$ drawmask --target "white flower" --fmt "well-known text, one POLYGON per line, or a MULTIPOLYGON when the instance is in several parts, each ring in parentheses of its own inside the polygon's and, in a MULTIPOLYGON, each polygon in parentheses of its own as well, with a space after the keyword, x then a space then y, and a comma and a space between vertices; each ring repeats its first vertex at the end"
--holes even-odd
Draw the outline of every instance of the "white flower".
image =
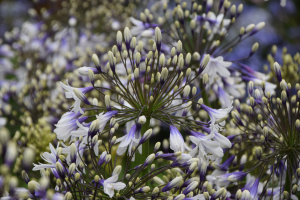
POLYGON ((225 121, 223 121, 217 124, 214 123, 228 116, 226 115, 231 111, 233 107, 231 101, 231 105, 226 108, 222 109, 213 109, 203 104, 201 104, 201 106, 208 114, 210 118, 211 126, 211 131, 214 133, 215 130, 222 130, 222 128, 225 124, 225 121))
MULTIPOLYGON (((69 87, 68 80, 66 80, 67 85, 63 84, 65 83, 60 82, 60 85, 66 90, 65 94, 66 98, 73 98, 75 100, 74 104, 70 107, 73 107, 72 111, 74 111, 76 113, 80 112, 82 114, 85 112, 81 109, 80 105, 81 101, 75 94, 73 90, 74 90, 74 88, 70 86, 69 87)), ((81 88, 77 88, 84 94, 92 90, 93 88, 93 86, 89 86, 91 87, 81 88)))
POLYGON ((56 133, 58 139, 66 141, 71 135, 71 132, 77 129, 78 126, 77 125, 76 121, 78 121, 80 123, 84 122, 88 117, 86 116, 79 118, 77 117, 81 116, 81 113, 69 112, 68 112, 64 114, 55 126, 56 126, 56 129, 54 129, 54 133, 56 133))
POLYGON ((33 171, 35 171, 46 168, 55 168, 55 164, 57 161, 58 156, 57 155, 57 151, 59 147, 59 143, 58 142, 56 150, 50 142, 49 144, 49 148, 50 146, 51 153, 46 152, 42 153, 44 154, 40 157, 47 162, 49 163, 47 164, 43 164, 39 163, 39 165, 35 164, 34 165, 33 171))
POLYGON ((98 115, 96 115, 96 117, 99 121, 100 122, 99 131, 101 133, 105 127, 107 123, 112 117, 118 113, 118 111, 114 111, 116 110, 112 111, 109 111, 104 114, 103 112, 98 115))
POLYGON ((148 23, 143 23, 143 22, 132 17, 130 17, 130 20, 134 25, 131 30, 132 35, 149 37, 149 36, 153 36, 155 31, 154 30, 152 26, 148 23))
MULTIPOLYGON (((209 37, 209 39, 210 41, 213 37, 215 33, 220 33, 218 34, 225 33, 226 33, 226 27, 230 24, 231 20, 229 19, 224 19, 224 14, 222 13, 217 16, 212 12, 208 12, 207 16, 206 18, 208 19, 205 23, 206 28, 207 28, 212 31, 212 32, 209 37), (222 24, 222 29, 221 27, 222 24)), ((203 16, 205 19, 205 14, 203 16)))
POLYGON ((190 132, 195 136, 189 136, 191 140, 196 146, 190 153, 191 156, 195 156, 198 151, 198 155, 197 157, 207 161, 211 160, 213 161, 221 157, 223 157, 224 154, 219 142, 213 141, 211 139, 214 135, 215 134, 211 134, 207 136, 201 134, 196 132, 190 132))
MULTIPOLYGON (((116 143, 121 142, 117 150, 117 154, 119 155, 123 155, 126 151, 126 150, 128 146, 128 155, 131 155, 133 146, 137 146, 141 138, 140 128, 138 126, 140 125, 133 125, 130 130, 125 136, 121 137, 116 140, 116 143)), ((135 157, 136 156, 133 156, 132 161, 134 161, 135 157)), ((142 153, 141 151, 139 152, 142 153)), ((142 149, 138 149, 140 150, 142 149)))
POLYGON ((114 195, 114 190, 121 190, 125 188, 126 186, 127 185, 121 182, 115 182, 118 180, 118 176, 120 175, 116 174, 109 178, 105 180, 104 180, 103 184, 104 190, 105 193, 109 195, 109 196, 111 199, 114 195))
POLYGON ((231 75, 230 72, 227 68, 231 66, 232 63, 224 60, 222 56, 219 56, 215 58, 211 56, 209 61, 202 73, 203 74, 207 73, 209 77, 209 81, 208 85, 211 85, 217 78, 222 77, 228 77, 231 75))

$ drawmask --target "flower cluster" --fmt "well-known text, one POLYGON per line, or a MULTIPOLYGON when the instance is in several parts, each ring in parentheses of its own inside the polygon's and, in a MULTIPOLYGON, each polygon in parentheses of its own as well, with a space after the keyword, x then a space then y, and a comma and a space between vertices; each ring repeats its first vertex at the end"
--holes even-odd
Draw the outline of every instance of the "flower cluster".
POLYGON ((248 174, 254 174, 258 177, 253 184, 252 188, 246 187, 245 189, 249 190, 252 198, 261 198, 265 196, 271 196, 278 198, 285 198, 290 199, 297 191, 298 185, 299 157, 299 141, 298 137, 300 128, 299 111, 300 87, 298 82, 293 89, 291 84, 282 79, 281 68, 279 64, 275 61, 273 70, 280 84, 281 92, 281 98, 277 97, 264 90, 265 86, 264 81, 262 84, 262 92, 253 87, 253 82, 250 82, 248 88, 250 97, 247 105, 241 105, 237 100, 235 106, 236 110, 232 112, 233 122, 240 130, 240 134, 235 136, 234 140, 237 144, 235 148, 237 151, 236 156, 242 159, 248 153, 248 162, 242 162, 241 165, 233 168, 239 171, 223 175, 228 184, 231 182, 239 181, 248 174), (245 173, 240 171, 244 169, 245 173), (264 181, 264 184, 259 183, 264 181))
MULTIPOLYGON (((108 63, 102 67, 96 54, 91 57, 96 67, 85 67, 79 68, 79 73, 89 77, 92 86, 81 88, 76 88, 60 83, 66 91, 66 97, 76 100, 71 110, 63 115, 56 125, 55 133, 58 139, 71 142, 69 146, 63 143, 55 149, 50 143, 51 153, 44 153, 43 158, 48 164, 36 164, 33 170, 40 170, 49 167, 56 179, 57 191, 62 192, 70 192, 75 199, 82 195, 96 197, 114 196, 114 190, 119 190, 115 197, 129 198, 133 196, 141 197, 155 195, 160 191, 164 193, 158 195, 171 196, 166 192, 174 189, 174 193, 180 193, 176 198, 201 194, 207 188, 201 189, 205 179, 198 181, 189 181, 185 184, 180 183, 189 177, 198 166, 201 177, 205 177, 206 171, 210 161, 215 161, 223 156, 223 148, 231 148, 231 142, 219 133, 232 106, 222 110, 217 110, 207 107, 197 93, 197 88, 189 86, 196 77, 190 77, 191 69, 188 67, 191 61, 190 53, 184 58, 182 54, 167 60, 161 50, 161 31, 156 27, 155 36, 156 40, 153 46, 153 51, 145 52, 142 42, 136 42, 136 38, 131 36, 129 29, 125 27, 124 34, 124 40, 121 32, 117 32, 117 44, 108 54, 108 63), (170 147, 175 153, 157 152, 161 142, 156 143, 153 154, 149 151, 149 139, 153 132, 150 126, 150 120, 155 125, 159 121, 170 127, 170 147), (172 182, 162 184, 159 188, 152 188, 143 185, 161 173, 176 168, 181 168, 180 172, 172 182), (210 117, 210 121, 206 122, 193 120, 192 106, 205 110, 210 117), (121 156, 127 151, 125 168, 122 178, 118 178, 122 168, 116 165, 117 156, 121 156), (182 127, 183 131, 190 134, 190 141, 195 144, 193 148, 186 144, 181 133, 177 127, 182 127), (151 163, 156 159, 162 159, 163 165, 157 168, 151 164, 152 171, 148 171, 151 163), (89 99, 84 95, 94 90, 98 91, 98 98, 89 99), (126 127, 126 134, 117 138, 124 131, 119 131, 119 127, 126 127), (143 159, 145 163, 133 164, 137 156, 139 161, 143 159), (93 168, 92 172, 85 169, 90 163, 93 168), (98 188, 103 187, 103 192, 97 193, 98 188), (113 147, 120 142, 115 153, 113 147), (101 146, 103 150, 100 155, 99 150, 101 146), (167 160, 172 160, 171 164, 167 164, 167 160), (194 193, 190 193, 197 188, 200 188, 194 193), (189 98, 191 91, 193 97, 189 98), (84 155, 89 155, 88 160, 84 155), (79 188, 84 188, 82 193, 79 188), (138 151, 141 155, 136 155, 138 151)), ((226 195, 226 190, 222 188, 220 191, 210 190, 213 199, 221 195, 226 195)), ((206 55, 200 65, 200 70, 204 70, 209 60, 209 55, 206 55)), ((204 85, 208 80, 207 75, 204 76, 204 85)))
POLYGON ((257 52, 259 44, 255 42, 251 48, 244 48, 238 56, 231 52, 237 45, 256 34, 265 26, 264 22, 235 28, 243 10, 243 5, 234 5, 228 0, 179 1, 101 0, 61 0, 57 1, 33 1, 34 8, 28 10, 31 20, 5 34, 4 39, 0 41, 0 193, 1 199, 115 199, 214 200, 297 199, 300 174, 299 157, 300 148, 298 135, 300 130, 299 111, 300 88, 299 81, 299 52, 293 56, 287 53, 286 47, 282 51, 282 67, 276 61, 277 46, 273 46, 271 54, 267 58, 270 67, 265 66, 266 75, 256 71, 243 63, 257 52), (246 93, 250 97, 242 104, 246 93), (134 15, 140 12, 139 19, 134 15))
MULTIPOLYGON (((210 54, 210 60, 207 67, 203 73, 207 73, 209 77, 209 81, 205 89, 201 84, 201 90, 207 90, 203 93, 205 104, 211 103, 220 102, 223 107, 229 106, 233 98, 237 98, 241 99, 245 94, 245 82, 252 81, 259 86, 262 80, 266 82, 268 78, 262 74, 253 70, 240 62, 249 58, 257 51, 259 44, 255 43, 249 51, 249 54, 242 58, 226 59, 226 55, 237 45, 258 32, 264 27, 265 23, 251 24, 245 27, 241 27, 235 37, 234 34, 228 34, 234 26, 235 23, 239 18, 243 10, 243 4, 237 6, 228 1, 219 1, 218 5, 211 0, 199 4, 193 1, 180 3, 180 1, 176 1, 176 6, 172 11, 168 9, 172 6, 167 3, 162 4, 164 15, 157 18, 147 9, 140 13, 140 21, 131 17, 131 20, 134 26, 131 30, 133 34, 146 38, 150 38, 156 26, 162 29, 163 42, 168 45, 162 46, 162 50, 169 56, 176 56, 174 49, 170 51, 174 43, 179 40, 182 41, 181 46, 183 53, 193 52, 193 58, 197 61, 201 61, 202 55, 210 54)), ((191 66, 192 71, 197 73, 199 68, 199 62, 194 62, 191 66)), ((275 87, 271 84, 267 83, 267 90, 273 92, 275 87)))
MULTIPOLYGON (((299 83, 300 77, 299 78, 300 68, 299 69, 300 61, 300 55, 298 52, 293 56, 287 52, 287 48, 283 48, 281 58, 282 58, 282 62, 280 70, 281 70, 281 75, 284 80, 289 83, 293 85, 297 83, 299 83)), ((273 45, 271 54, 269 54, 267 58, 270 66, 273 66, 275 62, 276 58, 277 48, 275 45, 273 45)), ((276 74, 277 72, 273 70, 275 68, 271 67, 270 67, 271 71, 271 77, 273 77, 273 82, 276 83, 276 74)), ((264 67, 267 68, 267 67, 268 66, 264 67)))

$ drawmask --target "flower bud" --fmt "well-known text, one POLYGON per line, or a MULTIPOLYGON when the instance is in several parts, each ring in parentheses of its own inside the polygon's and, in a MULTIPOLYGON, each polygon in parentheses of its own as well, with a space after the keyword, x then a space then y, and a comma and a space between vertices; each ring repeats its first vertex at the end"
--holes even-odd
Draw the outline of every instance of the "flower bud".
POLYGON ((105 105, 108 111, 111 111, 110 96, 111 95, 105 95, 105 105))
POLYGON ((295 195, 296 194, 298 189, 298 185, 295 184, 292 188, 292 194, 295 195))
POLYGON ((22 162, 24 166, 23 166, 26 170, 30 168, 32 164, 35 157, 35 152, 32 148, 28 147, 27 147, 24 152, 23 154, 23 158, 22 162))
POLYGON ((260 147, 256 147, 255 152, 257 159, 260 160, 262 156, 262 148, 260 147))
POLYGON ((249 24, 246 28, 246 33, 248 33, 254 29, 255 28, 255 24, 249 24))
POLYGON ((146 166, 152 163, 155 158, 155 154, 153 153, 151 154, 147 157, 145 161, 144 166, 146 166))
POLYGON ((209 82, 209 78, 207 73, 206 72, 203 76, 203 81, 202 79, 204 86, 209 82))
POLYGON ((89 68, 88 73, 89 79, 92 84, 93 86, 94 84, 94 72, 90 69, 89 68))
POLYGON ((80 174, 77 172, 75 175, 75 181, 79 181, 80 179, 80 174))
POLYGON ((71 200, 72 198, 72 194, 69 192, 66 193, 64 198, 66 199, 64 200, 71 200))
POLYGON ((30 180, 28 175, 24 169, 22 172, 22 177, 25 183, 28 184, 30 180))
POLYGON ((142 144, 145 142, 151 137, 152 133, 152 129, 150 129, 146 131, 142 137, 139 143, 142 144))
POLYGON ((139 117, 138 122, 140 124, 145 124, 147 119, 145 119, 147 118, 143 115, 139 117))
POLYGON ((181 184, 182 180, 183 180, 181 176, 175 178, 170 182, 163 188, 162 187, 162 192, 165 192, 170 190, 174 188, 175 187, 176 187, 181 184))
POLYGON ((75 163, 72 163, 69 167, 69 173, 71 176, 74 172, 76 167, 75 163))
POLYGON ((281 82, 282 80, 281 71, 280 66, 276 61, 273 66, 274 66, 274 71, 278 81, 281 82))
POLYGON ((156 27, 155 30, 155 38, 157 50, 160 52, 161 44, 162 36, 161 35, 161 31, 159 27, 156 27))
POLYGON ((36 183, 34 181, 30 181, 28 184, 28 190, 33 194, 35 194, 36 187, 36 183))
POLYGON ((131 32, 130 31, 128 27, 125 27, 124 32, 124 38, 126 45, 126 47, 129 45, 132 38, 131 32))
POLYGON ((256 42, 257 43, 254 43, 251 49, 250 56, 254 54, 257 50, 259 46, 260 45, 256 42))
POLYGON ((239 200, 240 200, 242 196, 242 192, 240 188, 236 193, 236 199, 239 200))
POLYGON ((79 89, 75 88, 73 90, 74 93, 80 100, 81 101, 88 105, 90 105, 90 103, 84 95, 79 89))
POLYGON ((92 55, 92 60, 94 64, 97 68, 98 69, 100 69, 100 64, 98 56, 95 54, 92 55))
POLYGON ((118 31, 117 34, 116 38, 118 50, 121 51, 122 47, 122 41, 123 39, 121 31, 118 31))
POLYGON ((154 152, 155 152, 160 148, 161 144, 161 142, 157 142, 154 147, 154 152))
POLYGON ((182 200, 186 197, 185 196, 184 194, 180 194, 178 195, 173 199, 176 200, 182 200))
POLYGON ((165 55, 163 54, 161 54, 159 60, 159 65, 162 67, 166 66, 165 65, 165 55))
POLYGON ((177 44, 177 55, 179 55, 182 51, 182 42, 179 40, 177 44))
POLYGON ((135 50, 136 46, 136 37, 134 37, 131 39, 130 46, 131 50, 135 50))

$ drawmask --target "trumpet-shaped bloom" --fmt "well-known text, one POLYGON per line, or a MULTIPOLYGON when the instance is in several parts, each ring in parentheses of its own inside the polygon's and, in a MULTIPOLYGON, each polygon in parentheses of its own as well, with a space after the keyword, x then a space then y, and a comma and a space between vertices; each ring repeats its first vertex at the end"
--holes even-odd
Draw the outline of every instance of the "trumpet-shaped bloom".
MULTIPOLYGON (((228 138, 219 133, 220 132, 215 131, 214 134, 213 140, 219 142, 221 147, 221 148, 225 148, 225 149, 233 147, 232 146, 232 144, 228 138)), ((212 131, 208 128, 204 127, 202 128, 208 133, 209 133, 212 131)))
POLYGON ((104 190, 105 193, 109 195, 109 196, 111 199, 114 195, 114 190, 121 190, 125 188, 126 186, 127 185, 121 182, 117 182, 119 174, 117 174, 105 180, 100 180, 100 184, 103 186, 104 190))
POLYGON ((231 74, 229 70, 228 71, 228 67, 230 67, 232 63, 224 60, 222 56, 220 56, 215 58, 211 57, 207 65, 203 71, 202 74, 203 74, 207 73, 209 77, 209 85, 213 84, 217 78, 222 77, 229 77, 231 74))
POLYGON ((44 152, 42 156, 41 156, 43 160, 44 160, 49 163, 47 164, 38 163, 40 164, 34 164, 33 172, 34 171, 35 171, 46 168, 55 168, 55 163, 57 162, 58 158, 57 151, 59 147, 59 143, 58 142, 56 150, 50 142, 49 144, 49 148, 50 146, 51 153, 45 152, 44 152))
POLYGON ((56 129, 54 129, 54 133, 56 133, 58 139, 66 141, 71 135, 71 132, 77 129, 78 126, 77 125, 76 121, 78 121, 80 123, 84 122, 88 117, 85 116, 78 119, 79 115, 80 117, 82 113, 68 112, 64 114, 55 126, 56 126, 56 129))
MULTIPOLYGON (((75 88, 71 87, 68 83, 68 80, 66 81, 67 85, 66 85, 61 82, 60 83, 61 86, 66 90, 65 94, 66 98, 73 98, 75 101, 73 105, 70 107, 73 107, 72 111, 74 111, 76 113, 80 112, 82 115, 84 112, 80 106, 81 101, 75 94, 73 90, 75 88)), ((88 86, 90 87, 82 88, 77 88, 84 94, 92 90, 93 90, 93 86, 88 86)))
POLYGON ((185 150, 191 151, 189 150, 191 150, 184 142, 184 140, 181 134, 178 129, 174 126, 170 126, 170 147, 173 151, 177 152, 178 151, 185 152, 185 150))
POLYGON ((120 155, 124 154, 128 146, 128 155, 131 155, 132 147, 138 145, 139 141, 141 138, 140 131, 140 127, 139 129, 138 125, 133 125, 130 130, 125 136, 121 137, 116 140, 116 143, 121 142, 117 150, 117 154, 120 155))
POLYGON ((203 104, 201 104, 201 106, 208 114, 210 118, 211 126, 212 131, 214 132, 216 130, 221 130, 223 125, 225 125, 225 121, 219 122, 221 123, 216 124, 214 123, 221 119, 226 117, 228 113, 232 110, 233 106, 231 101, 231 105, 226 108, 222 109, 213 109, 203 104))
POLYGON ((198 151, 198 155, 197 157, 207 161, 210 160, 215 160, 218 158, 222 157, 224 154, 219 142, 213 141, 210 139, 215 136, 213 135, 215 134, 211 134, 207 136, 206 136, 200 133, 191 131, 191 134, 194 136, 190 136, 191 141, 197 146, 190 152, 190 153, 191 156, 195 156, 198 151))

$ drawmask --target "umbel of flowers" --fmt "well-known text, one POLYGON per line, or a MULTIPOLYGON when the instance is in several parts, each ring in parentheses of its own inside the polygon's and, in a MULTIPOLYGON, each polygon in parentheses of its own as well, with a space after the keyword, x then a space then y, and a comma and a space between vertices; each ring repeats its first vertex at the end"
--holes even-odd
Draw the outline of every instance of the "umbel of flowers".
MULTIPOLYGON (((239 181, 248 174, 254 175, 257 179, 246 185, 244 189, 249 190, 249 194, 251 199, 271 196, 275 199, 294 199, 294 195, 297 191, 300 172, 299 164, 300 148, 299 132, 300 128, 299 112, 300 86, 298 83, 293 87, 282 78, 280 65, 275 61, 273 70, 276 75, 277 79, 280 84, 281 92, 281 96, 277 97, 264 90, 265 86, 264 81, 262 84, 262 90, 255 89, 251 81, 248 87, 250 97, 247 105, 241 105, 237 100, 235 106, 236 110, 232 112, 233 120, 236 126, 240 129, 242 134, 236 136, 234 142, 238 143, 236 156, 240 158, 247 152, 250 157, 246 163, 242 162, 240 166, 232 168, 235 172, 216 177, 224 181, 222 185, 234 182, 239 181), (244 169, 244 172, 240 171, 244 169)), ((237 196, 242 195, 242 190, 237 190, 237 196)))
MULTIPOLYGON (((92 86, 81 88, 75 88, 69 85, 61 84, 66 91, 65 96, 75 100, 71 110, 63 115, 57 124, 55 131, 57 138, 63 141, 57 144, 56 148, 50 144, 51 153, 44 152, 42 157, 47 163, 35 164, 33 170, 47 171, 47 177, 54 175, 56 182, 55 192, 64 194, 66 199, 82 199, 88 197, 93 199, 102 198, 127 199, 132 198, 140 199, 149 197, 153 199, 201 199, 205 198, 215 199, 226 196, 227 192, 224 188, 213 189, 205 180, 206 171, 210 162, 221 158, 224 154, 222 148, 231 148, 231 142, 219 133, 232 106, 222 110, 211 109, 205 105, 200 97, 201 93, 197 87, 191 88, 191 84, 202 72, 209 61, 209 54, 203 57, 197 74, 191 78, 191 70, 189 66, 192 59, 190 53, 185 56, 181 53, 182 49, 177 48, 178 57, 172 57, 167 60, 161 50, 162 45, 160 28, 155 29, 155 42, 151 51, 144 50, 142 42, 137 42, 136 38, 131 36, 129 29, 125 27, 124 34, 124 41, 122 32, 117 32, 117 43, 108 54, 108 61, 105 67, 100 65, 97 55, 92 56, 95 67, 83 67, 78 69, 79 73, 89 77, 92 86), (153 132, 150 126, 152 119, 154 124, 160 121, 170 128, 170 148, 175 152, 171 153, 164 153, 159 150, 161 143, 157 142, 153 150, 149 148, 149 141, 153 132), (206 111, 210 117, 210 121, 206 122, 194 120, 195 111, 191 110, 192 105, 198 112, 200 108, 206 111), (89 99, 84 95, 95 90, 99 93, 98 98, 89 99), (179 130, 179 126, 182 133, 188 134, 193 146, 187 144, 179 130), (116 161, 126 152, 126 156, 122 165, 117 165, 116 161), (87 165, 93 165, 93 170, 87 170, 87 165), (118 146, 116 152, 112 151, 114 146, 118 146), (134 164, 130 163, 135 160, 134 164)), ((45 198, 47 188, 39 186, 28 178, 27 181, 31 198, 45 198)), ((208 82, 208 76, 203 74, 203 85, 208 82)))
MULTIPOLYGON (((180 45, 184 53, 190 52, 195 60, 201 60, 206 53, 210 55, 209 67, 204 70, 203 74, 207 73, 209 80, 205 89, 200 80, 197 84, 203 91, 203 99, 206 105, 218 105, 220 102, 223 108, 228 107, 231 103, 233 98, 243 98, 245 94, 245 88, 246 84, 243 82, 253 81, 255 85, 259 86, 262 81, 266 81, 266 90, 273 92, 275 86, 267 82, 268 77, 260 73, 253 70, 241 62, 248 59, 257 51, 259 44, 255 43, 245 51, 243 57, 229 56, 230 52, 238 45, 245 40, 257 33, 264 27, 265 23, 261 22, 257 24, 250 24, 243 27, 235 27, 235 22, 240 19, 243 9, 243 4, 235 5, 228 0, 212 1, 214 0, 196 1, 186 1, 182 2, 177 0, 174 7, 172 3, 163 3, 151 12, 147 9, 140 13, 140 20, 131 17, 131 20, 134 25, 131 30, 133 34, 146 39, 150 39, 153 34, 155 27, 160 27, 162 31, 162 39, 165 45, 162 46, 162 51, 169 56, 176 56, 174 45, 179 40, 181 41, 180 45)), ((193 72, 198 73, 199 67, 197 62, 190 65, 193 72)))

